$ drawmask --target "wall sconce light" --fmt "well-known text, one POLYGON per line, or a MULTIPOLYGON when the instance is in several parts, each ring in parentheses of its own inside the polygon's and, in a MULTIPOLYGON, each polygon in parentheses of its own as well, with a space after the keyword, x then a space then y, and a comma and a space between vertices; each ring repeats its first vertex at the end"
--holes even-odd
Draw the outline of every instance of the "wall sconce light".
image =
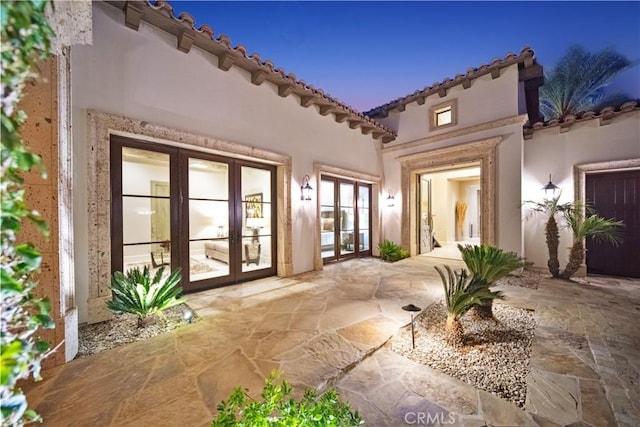
POLYGON ((553 184, 552 180, 551 179, 551 174, 549 174, 549 182, 541 189, 543 189, 545 193, 545 197, 549 197, 549 193, 551 193, 551 197, 555 197, 556 193, 559 188, 557 185, 553 184))
POLYGON ((303 178, 301 188, 301 200, 310 201, 311 199, 311 193, 313 189, 309 184, 310 176, 306 174, 303 178))
POLYGON ((388 192, 388 196, 386 200, 387 200, 387 206, 389 207, 393 207, 395 204, 395 199, 393 195, 392 196, 390 192, 388 192))

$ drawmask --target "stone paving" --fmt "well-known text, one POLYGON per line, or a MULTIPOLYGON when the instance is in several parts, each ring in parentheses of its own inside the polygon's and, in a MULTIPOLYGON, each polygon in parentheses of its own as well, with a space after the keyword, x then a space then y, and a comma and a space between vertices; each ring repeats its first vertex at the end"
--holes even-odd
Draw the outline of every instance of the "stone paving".
MULTIPOLYGON (((45 419, 44 426, 207 426, 214 417, 216 405, 240 384, 257 396, 271 369, 280 369, 299 394, 309 386, 321 391, 334 386, 370 426, 447 425, 471 427, 488 426, 636 426, 640 423, 639 386, 640 374, 640 280, 591 277, 582 284, 543 279, 538 289, 504 286, 507 304, 535 310, 537 325, 533 346, 525 412, 512 404, 441 373, 408 360, 390 351, 384 344, 410 321, 402 306, 411 303, 425 308, 442 297, 442 285, 432 265, 444 262, 418 256, 391 265, 375 259, 354 260, 325 267, 322 272, 311 272, 284 279, 274 278, 188 295, 189 304, 201 318, 197 322, 142 342, 135 343, 76 360, 43 373, 45 380, 26 388, 29 401, 45 419)), ((455 268, 463 265, 458 261, 446 261, 455 268)))

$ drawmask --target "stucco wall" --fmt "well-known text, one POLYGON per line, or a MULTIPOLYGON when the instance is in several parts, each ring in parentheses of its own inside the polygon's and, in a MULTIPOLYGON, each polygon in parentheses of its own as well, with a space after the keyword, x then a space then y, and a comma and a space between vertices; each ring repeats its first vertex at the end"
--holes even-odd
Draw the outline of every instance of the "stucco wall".
MULTIPOLYGON (((317 162, 373 175, 381 174, 376 149, 378 142, 356 130, 350 129, 347 123, 337 124, 331 115, 321 117, 315 106, 302 108, 298 96, 279 97, 275 86, 267 82, 257 86, 251 83, 249 73, 235 67, 226 72, 217 68, 217 58, 194 47, 188 55, 177 50, 175 37, 142 22, 137 32, 124 26, 124 13, 104 3, 93 3, 93 46, 80 46, 73 49, 73 107, 75 179, 74 195, 76 250, 76 273, 81 321, 85 318, 83 303, 86 299, 87 279, 87 221, 83 214, 87 209, 87 188, 80 183, 87 183, 87 109, 102 111, 249 146, 262 148, 290 156, 293 160, 292 167, 293 269, 295 274, 313 269, 314 241, 310 239, 318 222, 315 217, 317 198, 305 203, 299 200, 300 181, 304 175, 313 173, 313 163, 317 162)), ((312 177, 311 186, 318 190, 317 177, 312 177)), ((269 52, 259 52, 266 58, 269 52)))
POLYGON ((410 203, 399 196, 401 191, 401 159, 413 155, 497 137, 502 138, 497 149, 495 208, 496 218, 496 243, 504 249, 523 253, 522 228, 520 217, 521 192, 520 177, 522 162, 522 126, 526 118, 518 115, 518 103, 519 89, 517 65, 502 70, 500 78, 493 79, 488 75, 475 79, 468 90, 458 86, 451 89, 446 97, 441 98, 437 95, 430 96, 422 107, 416 103, 407 104, 405 112, 391 112, 388 118, 379 120, 398 132, 397 140, 384 146, 382 152, 386 185, 393 194, 397 194, 395 207, 384 211, 384 232, 386 238, 398 242, 402 241, 402 224, 400 220, 404 203, 410 203), (458 116, 457 125, 435 132, 429 132, 429 109, 431 105, 443 103, 453 98, 457 99, 458 116))
MULTIPOLYGON (((575 165, 633 159, 640 159, 640 111, 617 115, 610 124, 601 127, 599 119, 595 119, 573 125, 567 133, 559 133, 559 126, 534 132, 533 138, 524 142, 524 165, 522 183, 522 192, 524 200, 541 201, 544 195, 541 189, 547 182, 551 173, 553 183, 561 187, 561 203, 576 200, 574 188, 575 180, 573 169, 575 165)), ((544 235, 544 216, 532 214, 525 204, 523 215, 526 226, 524 235, 525 251, 528 260, 533 261, 536 266, 546 268, 547 252, 544 235)), ((561 230, 559 254, 562 269, 568 258, 568 248, 572 243, 571 236, 568 230, 561 230)))
POLYGON ((436 94, 429 96, 423 105, 419 105, 415 102, 406 105, 406 110, 402 112, 394 111, 390 112, 388 117, 376 119, 381 123, 398 132, 398 138, 386 146, 392 146, 419 139, 436 135, 448 133, 455 130, 492 121, 498 119, 518 115, 518 66, 512 66, 502 69, 500 77, 493 80, 489 74, 473 80, 470 87, 466 90, 460 85, 455 86, 449 90, 446 96, 442 98, 436 94), (439 130, 429 131, 429 109, 433 106, 455 99, 457 103, 457 125, 439 130))

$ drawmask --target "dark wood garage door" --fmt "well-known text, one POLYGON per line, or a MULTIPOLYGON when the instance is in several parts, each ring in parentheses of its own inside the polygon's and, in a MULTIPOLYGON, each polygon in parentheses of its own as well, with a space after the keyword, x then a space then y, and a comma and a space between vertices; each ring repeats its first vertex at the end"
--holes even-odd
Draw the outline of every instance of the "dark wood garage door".
POLYGON ((587 255, 586 260, 588 273, 640 278, 640 170, 632 171, 586 174, 586 199, 600 216, 621 220, 625 223, 624 231, 624 243, 616 247, 603 243, 597 243, 588 238, 587 243, 587 255))

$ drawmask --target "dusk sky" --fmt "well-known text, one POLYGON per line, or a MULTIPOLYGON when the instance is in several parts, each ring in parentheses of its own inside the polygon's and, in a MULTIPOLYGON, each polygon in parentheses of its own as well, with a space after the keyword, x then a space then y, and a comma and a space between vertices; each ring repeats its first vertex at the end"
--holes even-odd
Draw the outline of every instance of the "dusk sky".
MULTIPOLYGON (((532 46, 538 60, 548 71, 572 44, 579 44, 592 52, 611 46, 631 60, 640 60, 640 1, 616 2, 375 2, 369 1, 347 2, 336 1, 321 2, 173 1, 174 15, 187 11, 196 19, 196 28, 205 23, 213 28, 215 39, 223 33, 230 37, 233 46, 243 44, 250 54, 256 51, 263 60, 270 59, 275 65, 360 111, 365 111, 428 86, 497 58, 502 58, 509 52, 519 53, 523 46, 532 46)), ((617 79, 612 87, 640 99, 640 66, 636 65, 617 79)))

